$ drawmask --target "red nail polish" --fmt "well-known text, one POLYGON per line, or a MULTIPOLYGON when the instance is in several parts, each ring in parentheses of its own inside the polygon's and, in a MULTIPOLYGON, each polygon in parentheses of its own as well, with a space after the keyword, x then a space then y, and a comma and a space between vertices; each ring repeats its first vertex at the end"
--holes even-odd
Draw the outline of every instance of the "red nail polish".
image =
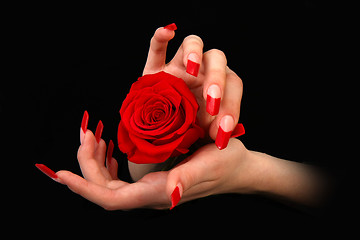
POLYGON ((82 143, 84 138, 85 134, 86 133, 88 124, 89 116, 88 112, 85 110, 82 120, 80 132, 80 143, 82 143))
POLYGON ((217 135, 215 142, 215 143, 219 150, 221 150, 227 147, 228 143, 232 133, 232 131, 226 132, 219 126, 218 132, 217 135))
POLYGON ((107 164, 110 164, 111 162, 113 152, 114 146, 113 142, 114 141, 110 140, 107 151, 107 164))
POLYGON ((192 61, 190 60, 188 60, 187 65, 186 72, 196 77, 198 76, 199 68, 200 68, 200 64, 192 61))
POLYGON ((95 138, 98 144, 100 141, 103 130, 104 127, 102 121, 100 120, 97 126, 95 134, 95 138))
POLYGON ((171 210, 177 205, 181 198, 180 195, 179 187, 177 185, 171 195, 171 201, 172 205, 170 209, 171 210))
POLYGON ((164 29, 173 30, 173 31, 177 30, 177 27, 175 23, 172 23, 164 27, 164 29))
POLYGON ((55 172, 43 164, 35 164, 36 167, 45 174, 49 177, 53 179, 57 179, 58 177, 55 172))
POLYGON ((231 138, 234 137, 238 137, 245 134, 245 130, 243 124, 239 123, 239 125, 238 123, 233 131, 232 130, 231 138))
POLYGON ((85 110, 82 121, 81 126, 81 128, 84 133, 87 131, 88 122, 89 118, 89 115, 87 111, 85 110))
POLYGON ((221 98, 214 98, 209 95, 207 95, 206 104, 206 109, 209 114, 213 116, 217 115, 219 112, 221 98))

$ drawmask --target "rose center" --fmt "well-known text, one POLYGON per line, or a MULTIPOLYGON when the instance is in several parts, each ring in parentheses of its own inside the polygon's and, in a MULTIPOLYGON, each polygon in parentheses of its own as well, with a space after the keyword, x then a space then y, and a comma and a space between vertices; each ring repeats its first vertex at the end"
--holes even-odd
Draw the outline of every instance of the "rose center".
POLYGON ((164 118, 165 114, 164 110, 160 109, 156 109, 158 110, 153 111, 151 114, 149 121, 151 123, 155 123, 160 121, 164 118))

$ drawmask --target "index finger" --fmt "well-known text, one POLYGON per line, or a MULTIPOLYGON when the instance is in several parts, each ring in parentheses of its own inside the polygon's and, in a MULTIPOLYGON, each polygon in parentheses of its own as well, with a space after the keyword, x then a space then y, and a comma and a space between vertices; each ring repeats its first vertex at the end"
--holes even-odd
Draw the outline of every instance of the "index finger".
POLYGON ((78 194, 92 202, 106 209, 110 209, 114 198, 114 194, 112 189, 106 188, 86 180, 83 178, 71 172, 62 170, 56 173, 60 179, 60 183, 67 185, 74 193, 78 194))
POLYGON ((166 52, 168 43, 175 35, 175 34, 174 30, 165 29, 164 27, 160 27, 155 31, 154 35, 151 40, 148 54, 146 63, 144 68, 143 75, 158 72, 162 70, 165 66, 166 58, 166 52))

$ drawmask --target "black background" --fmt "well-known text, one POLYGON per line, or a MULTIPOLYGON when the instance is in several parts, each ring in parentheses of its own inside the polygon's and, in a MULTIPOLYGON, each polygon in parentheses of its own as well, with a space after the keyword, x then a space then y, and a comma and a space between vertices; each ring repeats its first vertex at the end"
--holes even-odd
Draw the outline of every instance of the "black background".
MULTIPOLYGON (((146 225, 157 226, 152 232, 161 235, 162 228, 169 228, 178 233, 199 228, 204 233, 260 229, 269 225, 275 234, 290 227, 302 233, 310 229, 333 230, 341 218, 336 214, 349 212, 347 189, 338 192, 344 177, 348 175, 346 159, 342 159, 340 143, 346 140, 340 133, 343 126, 338 123, 346 114, 340 102, 339 72, 343 58, 339 57, 346 46, 341 40, 346 33, 336 3, 331 6, 310 1, 295 1, 291 3, 224 4, 191 5, 165 6, 144 5, 104 6, 91 5, 33 6, 27 12, 27 6, 22 6, 20 14, 13 15, 10 21, 16 25, 9 33, 11 58, 16 60, 13 76, 17 91, 9 99, 14 102, 21 98, 21 105, 3 105, 3 113, 11 109, 21 122, 15 129, 20 130, 13 145, 26 156, 17 162, 26 168, 26 182, 15 188, 23 195, 16 208, 19 212, 18 218, 42 226, 46 224, 53 227, 56 232, 66 232, 70 227, 76 229, 78 224, 89 223, 94 226, 100 223, 110 224, 102 228, 106 232, 122 232, 129 225, 142 229, 146 225), (178 26, 175 37, 169 44, 167 58, 171 60, 185 36, 192 34, 200 36, 204 42, 204 52, 213 48, 221 49, 227 55, 228 66, 243 79, 244 89, 240 119, 246 129, 246 134, 240 138, 248 149, 264 152, 277 157, 311 164, 331 173, 334 181, 334 195, 322 212, 310 213, 258 196, 228 194, 195 200, 178 206, 172 211, 162 211, 145 209, 109 212, 73 193, 64 186, 56 183, 35 169, 34 163, 42 163, 54 170, 66 169, 81 174, 76 157, 79 141, 79 130, 83 112, 87 110, 90 116, 88 128, 94 132, 99 119, 104 123, 103 139, 107 142, 111 139, 116 143, 117 126, 120 120, 119 108, 131 85, 141 74, 145 63, 150 40, 155 29, 173 22, 178 26)), ((114 156, 119 162, 119 176, 128 181, 126 157, 115 147, 114 156)), ((3 87, 1 95, 6 96, 7 91, 3 87)))

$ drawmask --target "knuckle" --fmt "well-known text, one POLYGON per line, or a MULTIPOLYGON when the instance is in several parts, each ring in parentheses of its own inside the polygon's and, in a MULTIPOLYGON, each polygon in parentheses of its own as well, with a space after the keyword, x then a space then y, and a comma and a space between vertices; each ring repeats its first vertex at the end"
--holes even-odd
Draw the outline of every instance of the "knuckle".
POLYGON ((216 49, 210 49, 212 50, 208 50, 206 54, 207 54, 212 57, 218 57, 222 58, 226 60, 226 56, 224 52, 222 50, 216 49))
POLYGON ((201 46, 201 47, 203 46, 203 42, 201 38, 199 36, 195 35, 190 35, 184 38, 184 43, 188 43, 189 42, 197 44, 201 46))
POLYGON ((77 153, 77 158, 80 163, 83 159, 84 153, 84 152, 83 148, 84 147, 80 146, 77 153))
POLYGON ((233 71, 229 68, 228 69, 227 74, 227 78, 229 82, 233 82, 231 83, 238 87, 242 89, 243 89, 243 82, 241 78, 233 71))

